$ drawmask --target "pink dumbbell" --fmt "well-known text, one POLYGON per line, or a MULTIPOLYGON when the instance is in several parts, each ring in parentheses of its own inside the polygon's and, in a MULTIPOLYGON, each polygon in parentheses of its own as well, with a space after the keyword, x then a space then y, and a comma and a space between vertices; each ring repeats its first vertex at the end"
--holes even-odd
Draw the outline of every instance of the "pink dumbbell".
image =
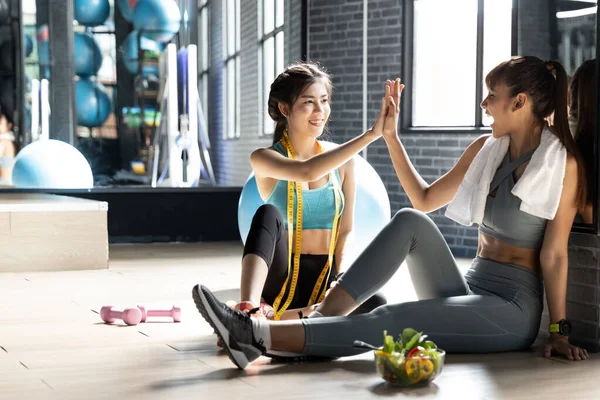
POLYGON ((127 325, 135 325, 139 324, 142 319, 142 313, 139 308, 128 308, 122 311, 113 310, 113 306, 103 306, 100 311, 100 315, 103 321, 107 323, 113 323, 116 319, 120 319, 124 321, 127 325))
POLYGON ((154 309, 154 310, 147 309, 141 305, 137 306, 141 313, 141 322, 145 322, 147 317, 172 317, 174 322, 181 322, 181 308, 174 306, 169 310, 158 310, 154 309))

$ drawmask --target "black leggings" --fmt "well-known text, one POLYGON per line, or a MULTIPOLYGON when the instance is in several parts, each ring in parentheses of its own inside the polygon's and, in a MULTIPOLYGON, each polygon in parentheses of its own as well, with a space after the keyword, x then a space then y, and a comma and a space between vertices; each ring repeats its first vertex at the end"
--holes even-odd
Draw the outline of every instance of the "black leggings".
MULTIPOLYGON (((281 212, 274 205, 266 204, 260 207, 254 215, 245 246, 243 255, 254 254, 262 258, 265 262, 269 270, 263 289, 262 297, 266 303, 272 305, 280 292, 288 273, 288 240, 281 212)), ((293 299, 288 309, 302 308, 307 306, 317 279, 327 261, 328 255, 324 254, 314 255, 300 254, 300 269, 298 280, 293 299)), ((382 294, 376 293, 359 307, 353 314, 365 313, 387 303, 382 294)), ((327 285, 321 290, 327 290, 335 278, 336 263, 335 256, 327 285)), ((281 303, 287 298, 289 290, 289 284, 281 303)))

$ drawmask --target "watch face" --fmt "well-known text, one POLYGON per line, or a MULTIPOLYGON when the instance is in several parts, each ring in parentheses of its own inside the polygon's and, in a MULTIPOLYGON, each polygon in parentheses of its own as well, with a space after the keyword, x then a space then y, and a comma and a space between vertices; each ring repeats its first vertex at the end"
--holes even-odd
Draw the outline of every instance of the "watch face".
POLYGON ((564 335, 568 335, 571 333, 572 327, 570 322, 566 320, 564 320, 560 322, 559 329, 561 334, 564 335))

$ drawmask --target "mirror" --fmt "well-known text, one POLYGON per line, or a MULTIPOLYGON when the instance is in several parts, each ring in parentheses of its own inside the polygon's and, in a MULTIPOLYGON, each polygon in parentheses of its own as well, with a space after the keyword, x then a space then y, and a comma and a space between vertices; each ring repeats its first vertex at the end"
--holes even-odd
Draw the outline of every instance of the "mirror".
POLYGON ((184 0, 150 0, 141 3, 129 0, 73 0, 73 14, 57 6, 55 16, 62 12, 63 20, 54 18, 47 0, 24 0, 19 2, 19 18, 8 19, 8 0, 0 0, 0 185, 6 189, 88 189, 88 188, 142 187, 176 187, 177 188, 217 185, 209 154, 208 126, 203 102, 206 102, 207 68, 206 49, 194 44, 197 40, 191 21, 207 25, 206 6, 202 17, 194 4, 184 0), (50 32, 53 23, 73 22, 73 54, 65 54, 70 45, 65 35, 50 32), (19 122, 13 133, 6 128, 1 116, 4 111, 19 122), (72 83, 73 103, 57 103, 56 93, 67 93, 72 83), (60 133, 73 122, 71 136, 60 133), (64 116, 73 111, 72 118, 63 124, 64 116), (3 149, 14 146, 3 158, 3 149), (17 65, 23 73, 15 74, 13 70, 17 65), (63 68, 73 65, 73 74, 63 68), (57 86, 52 87, 51 72, 57 86), (54 129, 50 121, 62 129, 54 129), (56 117, 52 120, 52 107, 56 117))
MULTIPOLYGON (((36 20, 36 7, 35 0, 30 0, 18 3, 7 0, 0 0, 0 187, 11 186, 11 175, 14 159, 19 149, 27 140, 31 125, 31 108, 26 106, 27 102, 24 98, 28 97, 32 82, 30 73, 34 68, 27 68, 22 61, 22 53, 26 52, 28 56, 35 58, 35 38, 37 33, 36 20), (23 9, 16 13, 8 11, 17 3, 23 9), (20 46, 24 51, 18 51, 20 46)), ((33 77, 39 80, 39 74, 34 72, 33 77)))
POLYGON ((565 68, 570 81, 569 88, 569 125, 581 152, 588 174, 588 205, 585 212, 576 216, 573 230, 596 231, 597 216, 596 162, 594 156, 597 138, 596 129, 597 109, 596 50, 597 32, 597 0, 557 0, 549 1, 527 0, 517 0, 517 16, 518 21, 516 34, 517 55, 534 55, 546 60, 552 59, 560 61, 565 68))

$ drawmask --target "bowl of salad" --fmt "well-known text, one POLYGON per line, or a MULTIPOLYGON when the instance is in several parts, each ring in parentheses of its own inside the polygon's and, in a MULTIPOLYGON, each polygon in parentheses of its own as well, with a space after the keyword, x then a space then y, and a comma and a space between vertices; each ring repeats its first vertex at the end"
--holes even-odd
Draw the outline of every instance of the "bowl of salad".
POLYGON ((377 372, 386 381, 392 384, 402 386, 423 386, 430 383, 440 375, 445 359, 445 351, 438 348, 435 343, 427 339, 427 335, 407 327, 395 342, 393 336, 389 335, 384 330, 384 345, 374 351, 374 355, 377 372))

